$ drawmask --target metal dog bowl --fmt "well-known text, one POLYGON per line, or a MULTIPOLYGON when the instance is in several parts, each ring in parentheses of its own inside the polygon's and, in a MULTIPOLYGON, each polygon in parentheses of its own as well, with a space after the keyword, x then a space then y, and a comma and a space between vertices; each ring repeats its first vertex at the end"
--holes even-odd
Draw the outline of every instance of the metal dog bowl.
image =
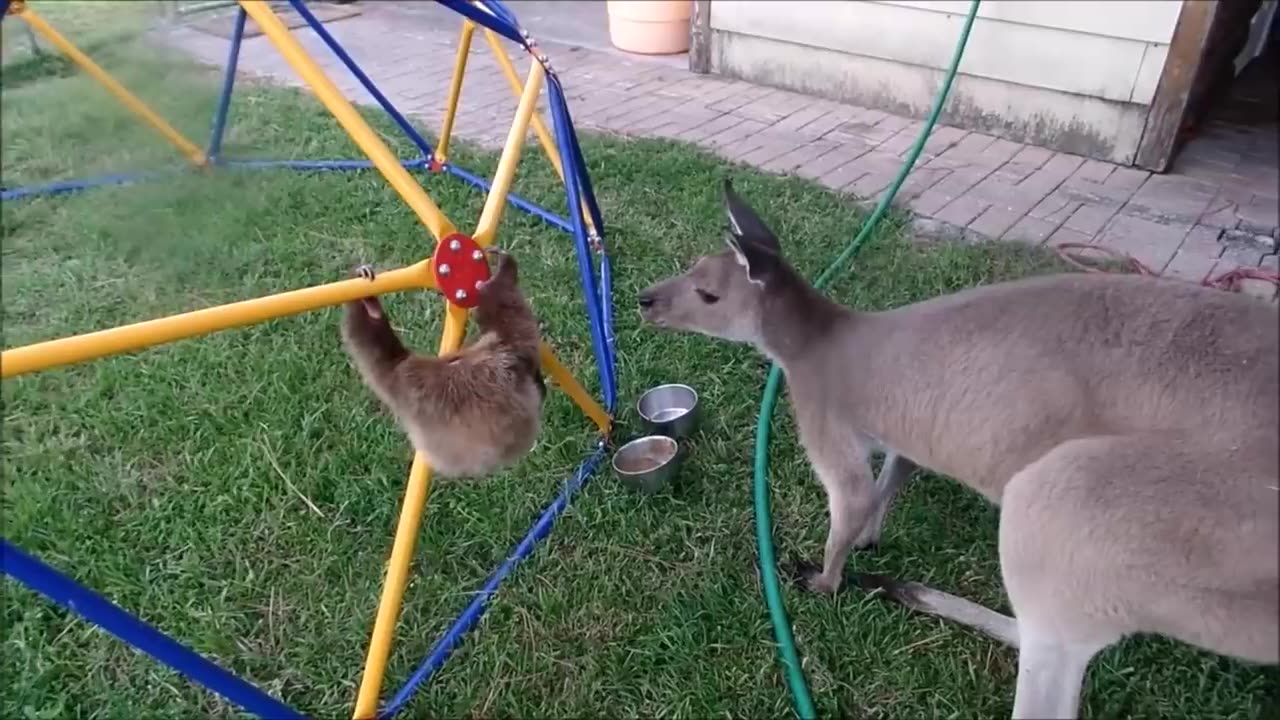
POLYGON ((675 475, 679 466, 679 445, 673 438, 660 435, 650 435, 633 440, 625 444, 616 451, 612 460, 612 466, 615 473, 623 483, 634 489, 650 494, 660 491, 675 475))
POLYGON ((665 384, 653 388, 644 393, 637 402, 637 410, 651 433, 657 435, 663 435, 676 439, 687 437, 695 429, 698 419, 698 395, 691 387, 681 384, 665 384))

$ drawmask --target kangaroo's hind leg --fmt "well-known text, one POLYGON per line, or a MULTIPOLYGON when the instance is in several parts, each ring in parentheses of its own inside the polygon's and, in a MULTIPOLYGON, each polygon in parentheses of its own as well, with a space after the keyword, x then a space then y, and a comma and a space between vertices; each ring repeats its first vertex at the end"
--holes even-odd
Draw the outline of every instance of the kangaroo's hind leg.
POLYGON ((1225 655, 1274 663, 1279 624, 1280 507, 1266 495, 1265 479, 1275 477, 1274 440, 1223 447, 1204 442, 1194 434, 1166 433, 1086 438, 1064 442, 1014 476, 1003 492, 999 542, 1002 575, 1018 626, 1019 668, 1013 716, 1017 718, 1076 718, 1085 671, 1094 654, 1131 633, 1156 633, 1225 655))
POLYGON ((878 547, 886 517, 903 485, 918 468, 914 462, 890 450, 886 455, 881 469, 875 481, 875 505, 872 516, 864 526, 854 544, 855 550, 870 550, 878 547))

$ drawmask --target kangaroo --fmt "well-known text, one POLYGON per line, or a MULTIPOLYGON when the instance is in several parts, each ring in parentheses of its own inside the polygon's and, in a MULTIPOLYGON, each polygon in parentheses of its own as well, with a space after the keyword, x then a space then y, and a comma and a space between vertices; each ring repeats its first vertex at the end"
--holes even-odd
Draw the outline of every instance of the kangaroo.
MULTIPOLYGON (((536 317, 518 287, 518 263, 507 254, 490 249, 499 257, 494 275, 477 288, 478 303, 473 314, 481 333, 475 341, 451 354, 435 358, 412 354, 401 342, 378 298, 368 297, 345 304, 341 333, 346 349, 364 383, 394 415, 417 451, 423 452, 437 473, 446 477, 479 477, 513 464, 532 449, 540 429, 541 413, 546 391, 539 360, 540 331, 536 317)), ((373 269, 361 265, 355 275, 373 279, 373 269)))
POLYGON ((856 312, 825 298, 788 265, 775 234, 725 181, 728 250, 699 259, 686 273, 654 284, 639 295, 640 315, 649 324, 753 345, 784 370, 799 437, 829 502, 829 531, 821 568, 805 567, 799 582, 810 591, 836 592, 851 548, 875 545, 893 496, 918 466, 955 478, 1001 507, 998 556, 1013 618, 922 585, 867 574, 854 577, 857 584, 912 608, 966 624, 1019 650, 1013 718, 1076 718, 1087 665, 1098 652, 1132 633, 1156 633, 1244 661, 1273 664, 1280 660, 1280 475, 1280 313, 1255 299, 1172 280, 1113 274, 1060 274, 992 284, 881 312, 856 312), (868 459, 875 449, 886 452, 884 468, 874 481, 868 459))

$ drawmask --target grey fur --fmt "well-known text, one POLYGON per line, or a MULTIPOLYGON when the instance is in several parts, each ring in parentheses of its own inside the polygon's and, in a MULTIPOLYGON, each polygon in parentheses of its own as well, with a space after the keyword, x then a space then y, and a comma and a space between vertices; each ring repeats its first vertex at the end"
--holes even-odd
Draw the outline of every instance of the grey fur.
POLYGON ((784 369, 801 443, 828 497, 830 522, 822 569, 805 577, 809 590, 835 592, 852 546, 869 544, 897 490, 873 481, 867 458, 877 448, 966 484, 1002 509, 999 542, 1002 577, 1017 620, 920 585, 881 581, 891 596, 910 607, 967 623, 1020 648, 1014 718, 1076 717, 1085 669, 1095 653, 1132 633, 1157 633, 1248 662, 1276 663, 1280 652, 1280 479, 1280 319, 1274 307, 1247 297, 1171 280, 1112 274, 1063 274, 1030 278, 971 289, 882 312, 855 312, 822 296, 785 262, 778 239, 726 182, 724 193, 730 228, 729 250, 699 259, 685 274, 657 283, 641 293, 641 315, 654 325, 752 344, 784 369))

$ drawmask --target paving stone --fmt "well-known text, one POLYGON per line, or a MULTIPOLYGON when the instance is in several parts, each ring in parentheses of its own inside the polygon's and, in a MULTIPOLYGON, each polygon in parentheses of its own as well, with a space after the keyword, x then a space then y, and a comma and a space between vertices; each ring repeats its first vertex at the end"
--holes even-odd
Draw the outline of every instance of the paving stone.
MULTIPOLYGON (((808 123, 798 130, 804 134, 817 138, 822 138, 826 136, 833 130, 849 120, 855 110, 852 106, 836 105, 832 110, 808 123)), ((840 140, 832 139, 837 142, 840 140)))
POLYGON ((1056 153, 1045 148, 1028 145, 1024 145, 1005 163, 997 168, 993 174, 998 179, 1011 185, 1015 185, 1021 182, 1048 162, 1056 153))
POLYGON ((592 116, 592 120, 603 127, 617 127, 631 123, 648 116, 654 112, 654 107, 664 101, 674 103, 679 101, 672 99, 657 98, 646 95, 631 98, 618 104, 611 108, 603 109, 592 116))
POLYGON ((760 165, 760 169, 770 172, 789 173, 806 162, 816 159, 840 146, 836 143, 822 140, 814 140, 791 151, 785 153, 760 165))
POLYGON ((1199 224, 1192 227, 1179 247, 1179 252, 1186 252, 1215 259, 1221 256, 1224 247, 1220 241, 1222 233, 1221 229, 1199 224))
POLYGON ((1058 227, 1051 223, 1024 215, 1001 236, 1002 240, 1025 243, 1038 246, 1044 243, 1058 227))
POLYGON ((1163 270, 1162 275, 1198 283, 1209 277, 1219 262, 1217 258, 1207 257, 1195 253, 1179 250, 1173 256, 1163 270))
POLYGON ((1198 220, 1198 224, 1224 229, 1235 229, 1239 223, 1239 219, 1236 213, 1237 204, 1227 199, 1220 193, 1209 205, 1198 220))
POLYGON ((943 168, 926 168, 917 166, 907 176, 895 197, 895 205, 904 206, 935 185, 953 171, 943 168))
POLYGON ((808 97, 782 90, 777 91, 757 98, 733 110, 732 113, 742 118, 771 123, 778 122, 816 102, 816 98, 808 97))
POLYGON ((821 184, 836 189, 844 188, 867 175, 882 175, 886 173, 896 172, 900 166, 900 162, 896 156, 885 154, 873 149, 861 155, 856 159, 843 165, 819 178, 821 184))
POLYGON ((816 102, 787 116, 775 124, 776 130, 796 132, 807 137, 817 138, 818 136, 804 130, 809 124, 831 112, 831 108, 827 103, 816 102))
POLYGON ((923 123, 913 122, 908 124, 879 145, 877 149, 882 152, 894 154, 904 159, 909 150, 916 142, 923 128, 923 123))
POLYGON ((1190 224, 1177 225, 1160 223, 1144 218, 1118 213, 1097 236, 1097 244, 1129 255, 1159 273, 1169 262, 1192 228, 1190 224))
POLYGON ((743 118, 729 114, 723 114, 706 122, 695 125, 678 134, 675 138, 689 142, 695 143, 700 140, 717 134, 743 122, 743 118))
POLYGON ((1063 153, 1056 153, 1046 163, 1028 176, 1020 185, 1047 193, 1056 189, 1067 182, 1083 163, 1083 158, 1063 153))
POLYGON ((956 142, 952 146, 940 153, 928 163, 929 166, 956 169, 968 166, 981 156, 983 152, 995 141, 994 137, 974 132, 967 134, 956 142))
POLYGON ((1059 225, 1063 224, 1084 202, 1077 200, 1061 190, 1055 190, 1028 211, 1028 215, 1034 218, 1041 219, 1059 225))
POLYGON ((1066 243, 1082 243, 1087 244, 1092 241, 1092 237, 1071 229, 1063 227, 1059 227, 1050 234, 1045 243, 1046 247, 1054 247, 1066 243))
POLYGON ((724 114, 709 108, 687 105, 669 115, 665 124, 654 126, 649 132, 656 136, 673 139, 688 130, 706 123, 724 114))
POLYGON ((1025 217, 1024 213, 997 206, 990 206, 967 225, 968 229, 989 238, 996 239, 1003 237, 1017 222, 1025 217))
POLYGON ((698 144, 711 149, 740 149, 743 144, 750 144, 749 150, 759 146, 752 143, 751 137, 766 129, 767 125, 758 121, 742 120, 740 123, 704 139, 698 144))
POLYGON ((937 219, 963 227, 967 226, 986 210, 990 207, 990 204, 973 197, 963 195, 944 206, 940 211, 931 215, 937 219))
POLYGON ((777 92, 774 88, 760 85, 752 85, 739 92, 727 95, 722 98, 706 103, 708 108, 722 112, 731 112, 761 97, 777 92))
POLYGON ((1183 176, 1154 175, 1150 177, 1128 201, 1128 205, 1146 214, 1167 218, 1171 220, 1193 223, 1199 218, 1217 193, 1217 188, 1206 182, 1183 176))
POLYGON ((756 136, 761 140, 760 144, 753 150, 735 158, 737 160, 746 164, 759 166, 779 156, 806 144, 807 139, 791 133, 776 133, 770 128, 756 136))
POLYGON ((873 149, 872 145, 860 140, 846 140, 837 143, 837 147, 828 153, 805 163, 796 168, 796 175, 817 181, 827 174, 855 160, 873 149))
POLYGON ((901 169, 887 169, 869 173, 842 188, 848 192, 860 198, 871 199, 877 199, 892 183, 901 169))
POLYGON ((673 97, 659 97, 651 100, 642 108, 636 110, 625 117, 610 118, 609 127, 617 132, 626 133, 636 133, 638 128, 650 126, 657 122, 663 122, 673 110, 683 105, 688 101, 673 97))
POLYGON ((1221 257, 1247 267, 1256 267, 1261 261, 1264 255, 1274 252, 1275 248, 1272 238, 1268 235, 1259 235, 1245 231, 1237 230, 1228 230, 1223 232, 1220 240, 1223 250, 1221 257))
POLYGON ((838 133, 840 137, 855 139, 875 146, 883 142, 893 135, 897 131, 884 128, 877 129, 875 123, 868 123, 855 118, 838 126, 833 132, 838 133))
POLYGON ((1278 226, 1278 210, 1275 197, 1255 197, 1249 202, 1238 206, 1236 213, 1240 221, 1240 227, 1258 233, 1269 233, 1278 226))
POLYGON ((1119 206, 1091 203, 1083 203, 1065 220, 1064 225, 1069 228, 1093 236, 1100 232, 1117 210, 1119 206))
POLYGON ((1076 175, 1080 179, 1101 184, 1107 180, 1117 166, 1111 163, 1090 159, 1086 159, 1077 170, 1076 175))
POLYGON ((940 155, 969 135, 969 131, 947 126, 935 125, 922 151, 922 159, 927 157, 926 161, 940 155))
POLYGON ((921 214, 932 215, 957 198, 963 195, 984 179, 989 172, 987 169, 973 166, 962 166, 952 170, 948 175, 914 200, 911 204, 912 209, 921 214))

